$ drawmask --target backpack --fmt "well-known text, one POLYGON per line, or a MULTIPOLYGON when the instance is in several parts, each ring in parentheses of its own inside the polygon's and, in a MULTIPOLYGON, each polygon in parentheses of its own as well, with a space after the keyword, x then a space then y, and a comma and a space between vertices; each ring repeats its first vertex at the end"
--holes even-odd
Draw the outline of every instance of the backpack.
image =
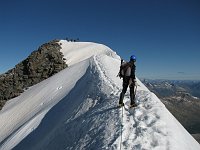
POLYGON ((128 62, 123 62, 123 60, 121 60, 121 64, 120 69, 118 75, 120 78, 131 76, 131 71, 132 65, 128 62))

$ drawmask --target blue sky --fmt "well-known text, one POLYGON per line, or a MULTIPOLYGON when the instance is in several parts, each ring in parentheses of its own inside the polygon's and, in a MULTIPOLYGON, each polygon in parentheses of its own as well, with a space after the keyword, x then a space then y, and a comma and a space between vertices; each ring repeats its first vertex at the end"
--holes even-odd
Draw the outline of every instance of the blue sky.
POLYGON ((200 80, 200 12, 200 0, 19 0, 15 1, 8 0, 0 2, 0 66, 0 74, 13 67, 28 56, 32 51, 37 49, 42 44, 53 39, 63 39, 67 37, 74 38, 78 38, 82 41, 91 41, 105 44, 118 53, 122 57, 127 60, 134 53, 137 57, 137 76, 140 78, 167 79, 196 79, 200 80))

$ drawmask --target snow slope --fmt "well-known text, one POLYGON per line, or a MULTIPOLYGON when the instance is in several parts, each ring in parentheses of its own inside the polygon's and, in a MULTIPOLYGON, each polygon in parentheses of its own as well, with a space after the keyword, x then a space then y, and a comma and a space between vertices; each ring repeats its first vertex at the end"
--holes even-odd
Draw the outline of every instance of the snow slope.
POLYGON ((138 107, 133 109, 128 109, 129 101, 129 92, 125 97, 125 108, 117 108, 118 101, 121 88, 122 81, 116 77, 120 63, 119 56, 109 48, 103 45, 94 43, 74 42, 60 41, 62 47, 62 51, 65 57, 69 67, 46 80, 30 88, 18 97, 8 101, 0 113, 0 150, 14 149, 18 150, 37 149, 46 149, 50 150, 61 149, 73 150, 86 149, 93 149, 97 150, 104 149, 110 149, 159 150, 199 150, 200 146, 193 138, 170 113, 156 96, 152 93, 137 79, 138 84, 136 99, 138 107))

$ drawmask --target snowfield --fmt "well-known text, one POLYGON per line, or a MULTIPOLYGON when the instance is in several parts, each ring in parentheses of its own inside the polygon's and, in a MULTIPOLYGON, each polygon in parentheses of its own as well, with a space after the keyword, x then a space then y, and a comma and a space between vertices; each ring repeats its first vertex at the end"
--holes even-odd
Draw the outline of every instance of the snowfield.
POLYGON ((85 149, 89 150, 93 149, 98 150, 106 149, 111 150, 122 149, 131 150, 200 150, 200 146, 195 140, 172 115, 159 100, 156 95, 152 93, 137 79, 138 86, 137 88, 136 101, 138 107, 129 109, 129 91, 126 95, 124 100, 125 104, 125 108, 117 108, 119 96, 122 88, 122 80, 116 77, 120 64, 120 57, 113 51, 109 48, 101 44, 85 42, 69 42, 61 40, 62 51, 66 59, 66 63, 69 64, 69 67, 36 85, 31 87, 18 97, 8 101, 4 107, 0 112, 0 150, 7 150, 11 149, 18 150, 35 150, 39 149, 46 150, 81 150, 85 149))

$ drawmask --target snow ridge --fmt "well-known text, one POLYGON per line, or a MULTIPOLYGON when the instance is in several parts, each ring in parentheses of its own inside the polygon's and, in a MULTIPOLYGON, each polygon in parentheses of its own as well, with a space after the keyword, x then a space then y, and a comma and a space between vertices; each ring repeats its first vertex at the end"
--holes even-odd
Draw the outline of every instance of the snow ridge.
POLYGON ((94 149, 98 150, 105 149, 113 150, 123 148, 121 149, 156 150, 177 150, 196 150, 200 149, 200 146, 169 112, 157 97, 152 93, 137 79, 138 86, 137 90, 136 99, 137 107, 129 110, 129 92, 124 96, 125 108, 118 108, 117 106, 122 86, 122 81, 116 77, 120 63, 119 56, 109 48, 100 44, 79 42, 71 43, 73 42, 59 41, 62 47, 62 51, 65 57, 69 67, 46 80, 32 87, 18 97, 10 101, 3 109, 0 113, 0 126, 1 130, 0 135, 0 150, 11 149, 17 150, 36 149, 46 149, 50 150, 59 149, 77 150, 82 149, 94 149))
MULTIPOLYGON (((53 108, 53 112, 46 115, 47 124, 55 121, 53 128, 55 128, 52 133, 47 132, 40 134, 44 127, 40 127, 34 132, 37 132, 23 141, 14 149, 25 149, 29 148, 29 144, 33 143, 35 141, 34 145, 38 145, 32 149, 36 149, 43 148, 46 149, 96 149, 105 149, 109 147, 113 147, 111 141, 115 141, 118 136, 117 129, 120 127, 119 118, 114 116, 118 116, 118 110, 115 104, 114 97, 116 100, 116 96, 113 95, 113 97, 108 96, 111 91, 110 87, 109 87, 103 82, 98 69, 96 65, 94 60, 90 60, 90 66, 87 70, 85 74, 76 84, 74 88, 62 101, 61 99, 61 104, 59 104, 53 108), (49 138, 54 142, 48 143, 49 140, 38 143, 38 138, 45 139, 44 136, 49 138), (60 120, 56 119, 57 120, 48 121, 52 118, 50 114, 60 116, 60 120), (58 113, 61 108, 62 112, 58 113), (101 92, 103 91, 107 91, 107 93, 101 92), (72 101, 76 98, 76 102, 72 101), (87 82, 87 87, 85 83, 85 82, 87 82)), ((44 121, 43 126, 46 126, 44 121)))
MULTIPOLYGON (((151 149, 155 147, 158 149, 169 148, 169 142, 167 138, 166 139, 167 134, 163 128, 165 128, 165 123, 159 120, 159 114, 156 114, 154 110, 153 112, 154 114, 150 113, 153 105, 157 104, 158 105, 153 107, 164 107, 164 105, 154 100, 151 100, 152 95, 151 94, 147 89, 138 91, 136 96, 136 100, 139 106, 137 108, 133 109, 129 109, 128 107, 130 102, 128 98, 129 92, 126 94, 125 99, 125 111, 119 112, 120 113, 124 113, 119 115, 121 121, 122 129, 122 146, 120 145, 121 143, 121 139, 120 135, 112 145, 113 150, 114 149, 118 149, 120 146, 124 149, 151 149), (160 131, 157 129, 159 128, 163 129, 160 131), (120 117, 124 115, 124 118, 120 117), (146 102, 149 101, 149 104, 146 102)), ((96 63, 99 69, 103 73, 101 73, 103 78, 105 82, 107 82, 110 87, 112 91, 116 91, 118 92, 112 94, 115 95, 119 95, 120 87, 113 83, 113 81, 107 76, 106 75, 106 70, 110 70, 108 68, 103 70, 103 66, 107 66, 106 65, 99 62, 106 62, 100 60, 101 58, 100 57, 96 57, 96 63)), ((120 131, 119 127, 117 131, 120 131)), ((117 97, 117 101, 118 99, 120 97, 117 97)))

